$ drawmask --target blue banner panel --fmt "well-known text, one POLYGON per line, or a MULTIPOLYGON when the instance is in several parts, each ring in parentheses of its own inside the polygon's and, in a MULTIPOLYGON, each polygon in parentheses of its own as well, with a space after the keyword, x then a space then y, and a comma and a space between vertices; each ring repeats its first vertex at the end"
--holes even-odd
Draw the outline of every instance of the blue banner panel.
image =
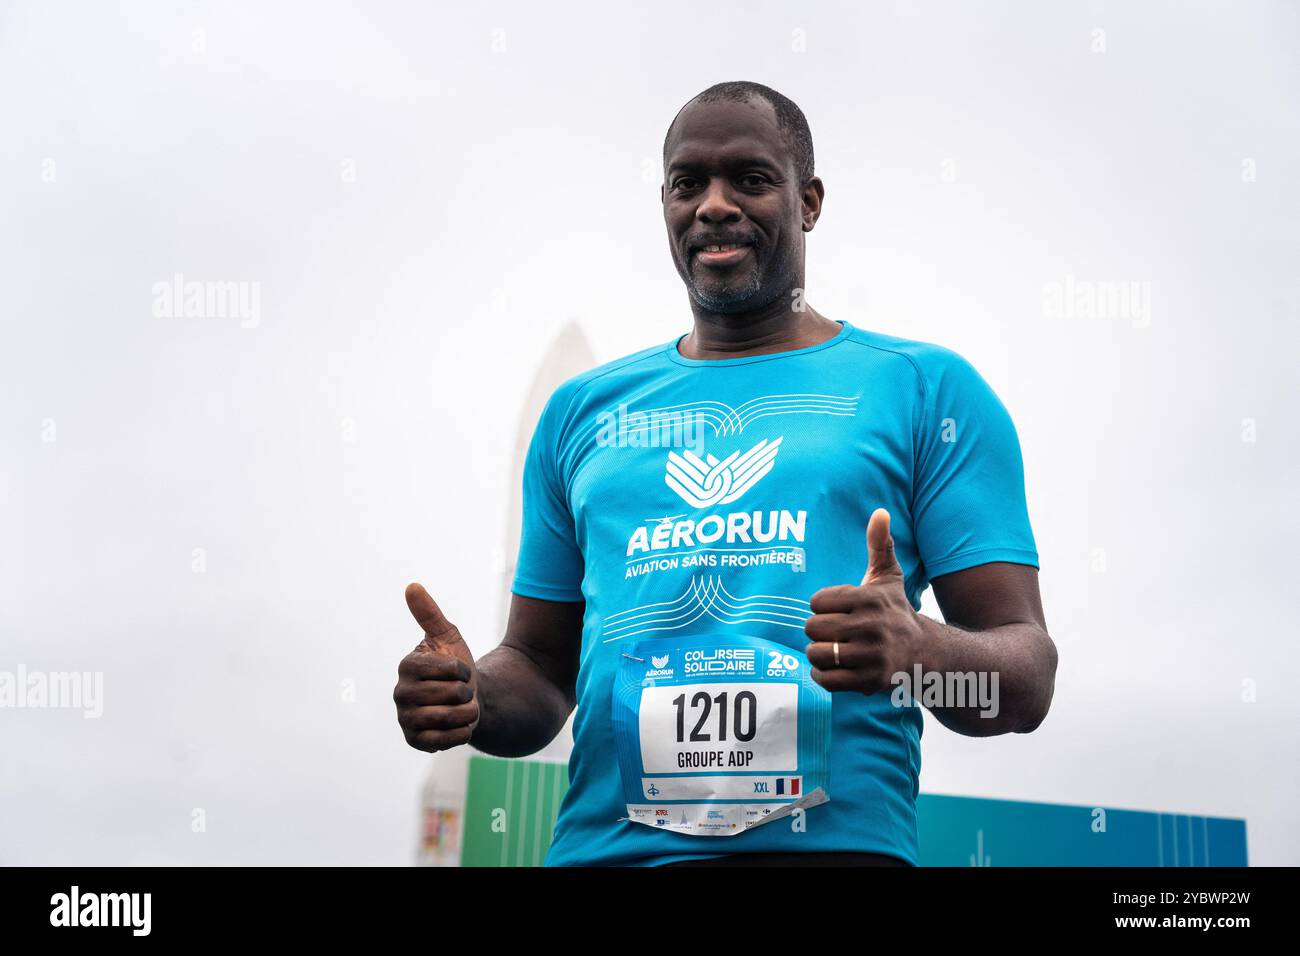
POLYGON ((1092 807, 923 794, 918 797, 918 825, 922 866, 1247 866, 1245 820, 1092 807))

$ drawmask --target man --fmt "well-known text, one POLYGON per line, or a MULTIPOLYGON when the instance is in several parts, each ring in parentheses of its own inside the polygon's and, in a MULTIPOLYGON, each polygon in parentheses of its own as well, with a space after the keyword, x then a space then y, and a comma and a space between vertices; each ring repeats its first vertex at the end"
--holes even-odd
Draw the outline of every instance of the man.
POLYGON ((1033 731, 1047 715, 1057 658, 1040 606, 1035 545, 1027 517, 1018 437, 1006 409, 969 363, 940 347, 876 334, 820 315, 804 299, 805 236, 819 219, 824 195, 804 114, 784 96, 760 84, 735 82, 712 86, 681 109, 666 135, 661 196, 672 258, 689 294, 695 324, 689 334, 581 374, 558 387, 542 414, 525 462, 523 531, 506 635, 501 645, 478 661, 426 591, 413 583, 405 598, 425 637, 401 663, 394 695, 409 745, 431 752, 466 744, 499 756, 525 756, 550 743, 577 706, 569 789, 560 811, 547 864, 917 863, 916 812, 922 722, 918 701, 953 731, 974 736, 1033 731), (916 613, 930 584, 947 624, 916 613), (962 685, 990 693, 954 695, 962 685))

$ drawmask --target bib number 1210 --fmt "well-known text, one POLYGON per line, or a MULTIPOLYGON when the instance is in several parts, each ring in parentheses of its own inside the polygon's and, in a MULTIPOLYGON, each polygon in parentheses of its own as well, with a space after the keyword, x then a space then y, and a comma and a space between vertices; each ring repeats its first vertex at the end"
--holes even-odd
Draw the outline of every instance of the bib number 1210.
POLYGON ((706 692, 698 691, 691 695, 684 693, 671 700, 676 709, 676 742, 724 742, 728 740, 728 730, 730 726, 731 739, 742 742, 752 741, 756 733, 758 722, 758 704, 756 694, 746 690, 733 695, 725 690, 712 697, 706 692), (717 709, 716 722, 716 738, 711 735, 714 725, 710 718, 715 705, 717 709), (698 713, 688 739, 685 734, 688 721, 698 713))

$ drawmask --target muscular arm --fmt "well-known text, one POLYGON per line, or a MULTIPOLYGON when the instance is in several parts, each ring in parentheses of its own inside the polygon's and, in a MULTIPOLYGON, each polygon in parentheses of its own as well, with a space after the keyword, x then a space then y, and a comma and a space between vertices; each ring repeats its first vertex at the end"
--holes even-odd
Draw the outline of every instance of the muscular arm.
POLYGON ((991 736, 1010 732, 1029 733, 1039 726, 1047 714, 1052 699, 1057 661, 1057 650, 1046 628, 1039 590, 1037 568, 998 561, 934 578, 932 585, 946 624, 918 614, 925 637, 921 643, 920 663, 925 672, 997 672, 997 715, 983 718, 977 708, 931 707, 931 712, 949 729, 968 736, 991 736))
POLYGON ((552 741, 562 728, 574 706, 584 604, 541 600, 513 595, 505 637, 499 646, 476 662, 480 717, 469 743, 480 750, 501 757, 516 757, 535 753, 552 741))

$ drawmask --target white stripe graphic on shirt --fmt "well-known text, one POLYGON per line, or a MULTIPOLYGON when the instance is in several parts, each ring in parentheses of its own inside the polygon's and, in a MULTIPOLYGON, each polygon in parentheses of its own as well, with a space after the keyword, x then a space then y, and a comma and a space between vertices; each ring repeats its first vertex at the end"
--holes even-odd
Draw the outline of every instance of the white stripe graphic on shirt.
POLYGON ((673 630, 685 627, 706 616, 724 624, 763 623, 802 629, 811 612, 809 601, 786 596, 763 594, 741 597, 731 594, 722 583, 721 576, 693 576, 686 590, 672 601, 650 603, 624 610, 608 616, 602 629, 605 643, 648 632, 673 630))

